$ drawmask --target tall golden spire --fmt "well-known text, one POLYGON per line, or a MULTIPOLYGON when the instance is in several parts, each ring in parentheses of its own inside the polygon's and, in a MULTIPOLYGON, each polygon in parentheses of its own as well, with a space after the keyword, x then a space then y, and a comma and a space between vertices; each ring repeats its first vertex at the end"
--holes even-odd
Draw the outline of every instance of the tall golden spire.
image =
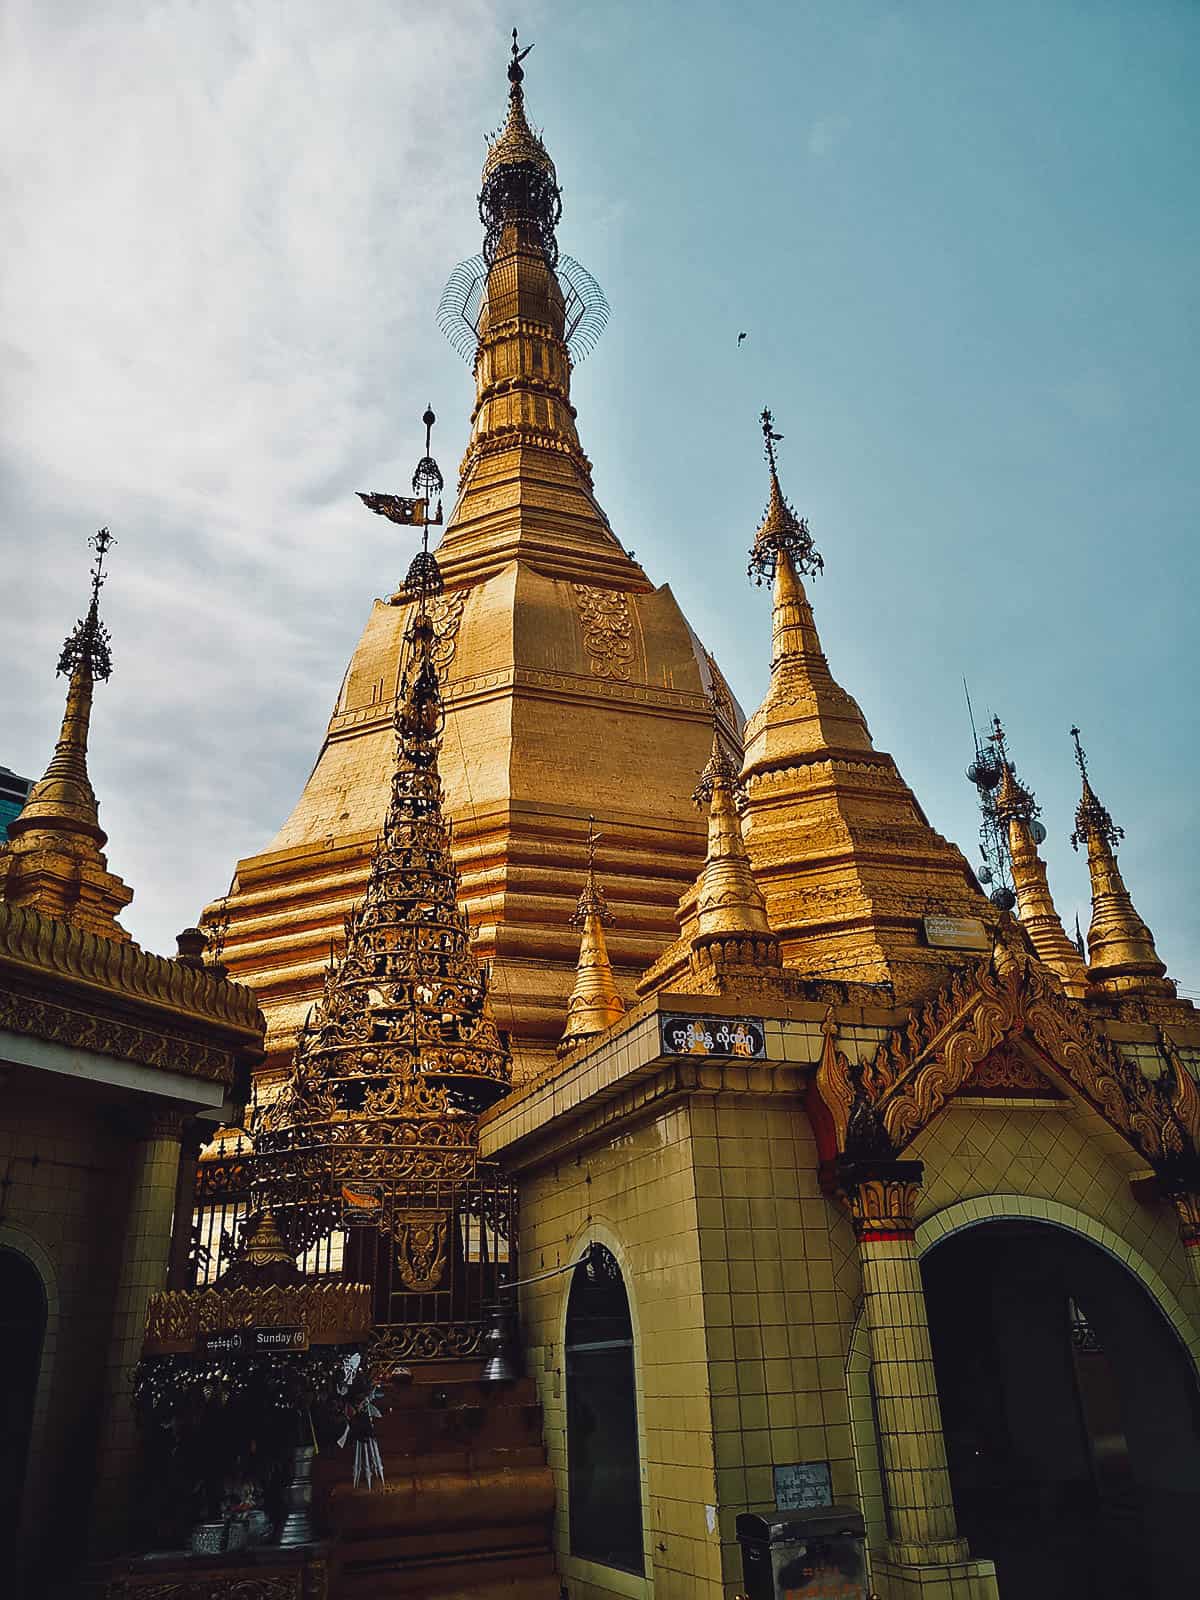
POLYGON ((87 750, 94 682, 107 680, 113 670, 109 636, 99 614, 99 594, 105 580, 104 559, 114 540, 104 527, 88 542, 96 552, 89 609, 64 643, 56 672, 69 678, 64 716, 55 751, 41 779, 35 784, 20 815, 9 825, 9 845, 0 851, 0 895, 11 904, 32 908, 118 942, 131 937, 114 919, 134 894, 117 876, 109 872, 103 850, 107 837, 99 824, 98 805, 87 769, 87 750))
POLYGON ((779 944, 770 927, 764 897, 755 880, 744 841, 738 805, 743 798, 739 776, 722 745, 714 708, 714 729, 711 755, 692 797, 698 806, 708 808, 708 843, 705 863, 697 885, 695 923, 691 941, 694 954, 718 968, 781 968, 779 944))
POLYGON ((1086 843, 1092 890, 1093 915, 1087 937, 1089 957, 1088 974, 1093 983, 1110 995, 1175 996, 1176 989, 1156 951, 1151 931, 1136 911, 1117 865, 1115 847, 1124 834, 1092 790, 1078 727, 1070 729, 1083 786, 1071 843, 1077 849, 1086 843))
POLYGON ((473 347, 476 394, 471 435, 461 466, 458 499, 438 555, 450 588, 492 575, 516 559, 527 559, 552 578, 628 590, 650 588, 643 570, 622 550, 592 492, 591 465, 580 442, 570 390, 572 358, 568 343, 598 311, 600 327, 608 310, 598 287, 576 263, 560 259, 556 235, 563 205, 554 163, 526 117, 523 62, 532 46, 520 51, 514 29, 506 123, 490 143, 482 173, 479 212, 485 232, 482 256, 455 269, 442 301, 441 324, 457 346, 464 332, 473 347))
MULTIPOLYGON (((995 798, 996 816, 1007 828, 1013 882, 1020 921, 1040 959, 1058 976, 1067 995, 1082 999, 1087 992, 1088 980, 1085 964, 1063 927, 1050 891, 1046 866, 1038 853, 1035 826, 1038 810, 1033 794, 1019 780, 1005 755, 1000 762, 1001 775, 995 798)), ((1044 830, 1038 828, 1038 837, 1044 837, 1044 830)))
POLYGON ((749 575, 755 582, 773 581, 771 678, 764 700, 747 722, 743 780, 746 786, 745 842, 786 967, 800 976, 890 986, 898 1000, 916 999, 942 983, 948 967, 966 958, 933 945, 927 936, 927 918, 948 916, 994 920, 994 909, 982 898, 961 852, 934 832, 888 754, 875 750, 862 710, 831 675, 802 579, 823 569, 805 521, 794 513, 780 487, 774 448, 780 439, 768 410, 761 417, 769 479, 768 507, 750 553, 749 575))
POLYGON ((680 900, 677 912, 679 938, 644 972, 636 988, 640 997, 666 991, 693 994, 721 994, 732 988, 744 993, 749 987, 777 991, 783 987, 783 969, 779 942, 769 921, 765 899, 755 878, 742 832, 743 784, 721 738, 720 702, 715 694, 709 696, 713 717, 713 737, 710 755, 691 798, 699 810, 708 812, 706 857, 701 873, 680 900))
POLYGON ((761 418, 769 476, 769 501, 751 551, 748 572, 755 582, 773 581, 771 682, 766 699, 747 725, 747 745, 756 747, 745 771, 749 776, 751 760, 771 761, 773 750, 783 744, 792 755, 831 749, 872 752, 873 747, 863 714, 854 699, 832 678, 800 574, 816 576, 825 564, 813 544, 805 518, 798 518, 781 491, 774 446, 783 436, 775 432, 771 412, 764 409, 761 418))
POLYGON ((576 980, 568 1001, 566 1026, 558 1050, 564 1054, 589 1038, 602 1033, 619 1021, 625 1010, 624 1002, 616 989, 604 931, 614 920, 602 888, 597 881, 595 867, 596 846, 600 836, 593 815, 589 820, 587 847, 587 874, 577 907, 570 920, 581 934, 576 980))

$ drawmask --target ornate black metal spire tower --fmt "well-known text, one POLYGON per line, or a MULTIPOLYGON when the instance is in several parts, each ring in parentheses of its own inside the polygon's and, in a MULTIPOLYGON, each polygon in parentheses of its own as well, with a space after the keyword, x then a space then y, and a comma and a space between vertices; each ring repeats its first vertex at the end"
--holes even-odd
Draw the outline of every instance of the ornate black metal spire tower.
POLYGON ((525 116, 522 62, 534 46, 519 51, 517 31, 514 27, 508 77, 510 86, 507 122, 491 144, 483 171, 478 213, 486 231, 483 252, 486 263, 492 267, 500 253, 506 228, 514 228, 522 245, 537 244, 551 269, 558 264, 558 248, 554 231, 561 217, 562 203, 555 167, 540 137, 531 129, 525 116))

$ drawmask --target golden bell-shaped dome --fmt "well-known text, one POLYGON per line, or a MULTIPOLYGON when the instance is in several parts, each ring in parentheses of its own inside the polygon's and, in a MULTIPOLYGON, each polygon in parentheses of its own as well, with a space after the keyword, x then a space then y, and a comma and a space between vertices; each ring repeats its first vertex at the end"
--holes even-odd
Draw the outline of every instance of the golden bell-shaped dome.
POLYGON ((508 114, 504 126, 490 143, 482 172, 482 182, 486 185, 488 181, 501 167, 508 166, 532 165, 541 169, 556 186, 557 180, 555 166, 541 139, 530 126, 526 117, 522 91, 518 82, 510 91, 508 114))

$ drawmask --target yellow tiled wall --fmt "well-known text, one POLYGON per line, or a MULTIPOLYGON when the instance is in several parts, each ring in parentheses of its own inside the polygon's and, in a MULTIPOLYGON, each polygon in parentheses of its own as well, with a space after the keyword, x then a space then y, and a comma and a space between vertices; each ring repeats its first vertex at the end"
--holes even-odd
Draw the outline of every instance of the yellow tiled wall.
POLYGON ((48 1317, 36 1398, 23 1512, 25 1560, 38 1572, 53 1565, 48 1548, 66 1560, 73 1537, 86 1529, 86 1510, 92 1485, 99 1406, 110 1336, 114 1295, 127 1207, 126 1141, 95 1107, 85 1106, 65 1095, 33 1094, 9 1083, 0 1133, 0 1247, 16 1250, 35 1265, 46 1289, 48 1317))
POLYGON ((836 1499, 858 1500, 843 1365, 859 1287, 850 1223, 817 1190, 815 1148, 807 1118, 798 1105, 763 1095, 694 1097, 578 1156, 563 1159, 521 1182, 522 1274, 529 1275, 568 1263, 594 1238, 612 1248, 625 1276, 635 1330, 647 1570, 653 1584, 578 1563, 569 1555, 563 1340, 569 1273, 528 1287, 523 1304, 525 1338, 544 1404, 547 1442, 558 1491, 558 1549, 572 1600, 653 1594, 657 1600, 712 1600, 737 1593, 742 1569, 733 1523, 739 1511, 774 1509, 773 1465, 828 1460, 836 1499))
MULTIPOLYGON (((639 1579, 576 1562, 569 1554, 563 1339, 569 1273, 527 1288, 522 1310, 531 1368, 541 1387, 549 1452, 557 1483, 559 1560, 572 1600, 650 1596, 663 1600, 731 1600, 740 1588, 741 1560, 733 1527, 738 1512, 774 1510, 773 1466, 828 1460, 835 1501, 862 1504, 876 1551, 887 1537, 867 1378, 866 1346, 857 1325, 861 1293, 859 1258, 848 1218, 818 1189, 818 1157, 808 1117, 796 1099, 770 1093, 768 1077, 744 1093, 694 1094, 636 1124, 619 1123, 605 1141, 547 1165, 521 1180, 522 1275, 565 1265, 593 1238, 613 1249, 625 1276, 635 1331, 647 1576, 639 1579)), ((937 1229, 936 1214, 973 1197, 1014 1194, 1066 1208, 1094 1217, 1155 1268, 1200 1332, 1200 1312, 1169 1206, 1143 1207, 1128 1188, 1133 1164, 1125 1146, 1092 1113, 1071 1104, 980 1106, 961 1099, 948 1107, 905 1153, 926 1163, 918 1220, 926 1239, 937 1229)), ((789 1040, 794 1060, 809 1048, 789 1040)))

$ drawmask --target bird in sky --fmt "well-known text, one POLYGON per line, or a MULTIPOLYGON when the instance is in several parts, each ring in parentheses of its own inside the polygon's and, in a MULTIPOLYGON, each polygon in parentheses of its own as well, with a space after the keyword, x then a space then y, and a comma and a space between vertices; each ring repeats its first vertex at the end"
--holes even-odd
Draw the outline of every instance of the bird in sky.
POLYGON ((748 337, 747 333, 743 331, 738 333, 737 343, 740 348, 741 343, 748 337))

